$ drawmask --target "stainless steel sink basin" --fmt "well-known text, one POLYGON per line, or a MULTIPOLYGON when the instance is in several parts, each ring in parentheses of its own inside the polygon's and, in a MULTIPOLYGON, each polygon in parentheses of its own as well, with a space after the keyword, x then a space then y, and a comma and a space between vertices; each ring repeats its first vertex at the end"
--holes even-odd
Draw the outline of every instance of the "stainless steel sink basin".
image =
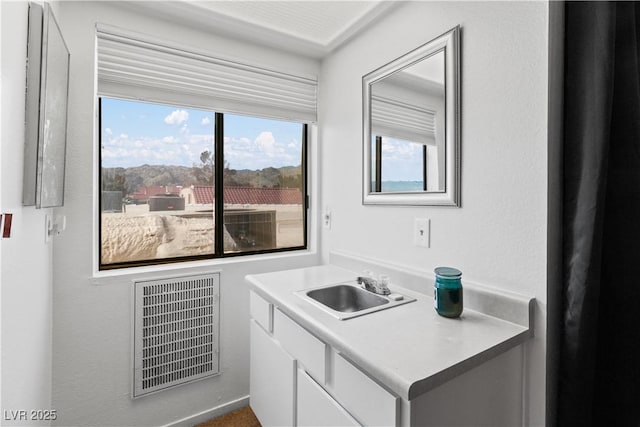
POLYGON ((355 312, 389 303, 389 300, 381 296, 366 290, 345 284, 344 284, 313 290, 306 293, 309 297, 325 305, 334 310, 341 312, 355 312))
POLYGON ((388 296, 379 295, 364 289, 354 281, 340 284, 334 284, 317 288, 295 292, 298 296, 322 309, 337 318, 343 320, 355 317, 407 303, 416 300, 412 298, 392 292, 392 295, 388 296))

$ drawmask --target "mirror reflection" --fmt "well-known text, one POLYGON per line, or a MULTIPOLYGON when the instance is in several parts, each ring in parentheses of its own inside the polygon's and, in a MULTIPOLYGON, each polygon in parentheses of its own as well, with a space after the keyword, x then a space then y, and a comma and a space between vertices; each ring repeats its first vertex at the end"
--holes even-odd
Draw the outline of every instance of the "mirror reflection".
POLYGON ((444 192, 445 152, 444 146, 445 66, 444 49, 376 82, 371 85, 371 192, 444 192))

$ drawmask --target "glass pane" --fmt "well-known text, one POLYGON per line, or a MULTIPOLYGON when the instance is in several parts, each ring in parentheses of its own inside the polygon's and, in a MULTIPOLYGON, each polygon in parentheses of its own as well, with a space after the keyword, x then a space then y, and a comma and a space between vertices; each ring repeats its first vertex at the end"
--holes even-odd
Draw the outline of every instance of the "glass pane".
POLYGON ((437 186, 438 177, 436 167, 429 167, 433 161, 437 161, 434 147, 423 144, 394 138, 382 137, 380 150, 381 154, 380 164, 376 167, 376 140, 375 135, 372 139, 372 170, 372 187, 371 191, 375 191, 376 176, 381 176, 381 192, 420 192, 431 189, 431 186, 437 186), (425 176, 427 181, 425 189, 425 176), (376 170, 379 166, 380 171, 376 170))
POLYGON ((101 127, 100 131, 101 149, 101 265, 118 263, 157 260, 189 256, 213 255, 214 251, 214 225, 213 214, 214 112, 180 107, 106 98, 101 98, 101 127))
POLYGON ((303 200, 303 124, 297 123, 225 114, 224 119, 224 213, 225 231, 234 243, 234 247, 225 247, 225 253, 300 247, 305 245, 304 209, 303 200))

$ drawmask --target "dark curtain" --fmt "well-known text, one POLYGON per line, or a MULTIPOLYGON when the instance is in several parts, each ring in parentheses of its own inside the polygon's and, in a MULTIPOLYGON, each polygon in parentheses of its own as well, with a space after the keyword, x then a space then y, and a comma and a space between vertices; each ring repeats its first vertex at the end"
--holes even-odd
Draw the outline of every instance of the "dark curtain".
POLYGON ((562 302, 556 324, 547 325, 558 332, 558 351, 550 362, 557 375, 552 414, 548 424, 560 426, 640 426, 640 65, 640 4, 635 2, 566 2, 564 12, 564 112, 562 228, 562 302))

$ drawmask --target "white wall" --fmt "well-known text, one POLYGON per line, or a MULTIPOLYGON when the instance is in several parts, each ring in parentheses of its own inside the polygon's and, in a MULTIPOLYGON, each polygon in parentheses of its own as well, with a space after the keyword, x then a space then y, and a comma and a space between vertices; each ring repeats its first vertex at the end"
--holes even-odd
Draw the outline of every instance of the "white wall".
POLYGON ((2 363, 1 391, 2 425, 29 425, 38 423, 29 420, 13 420, 10 411, 51 409, 51 316, 52 284, 51 244, 45 244, 45 215, 52 210, 37 210, 33 207, 22 207, 22 186, 24 135, 25 82, 26 76, 25 65, 27 41, 27 2, 2 2, 0 3, 1 17, 1 81, 2 93, 0 147, 1 154, 0 179, 2 186, 0 205, 2 213, 13 213, 13 223, 11 238, 0 240, 1 341, 2 363))
POLYGON ((58 17, 62 31, 71 52, 71 77, 69 118, 67 187, 65 205, 62 211, 67 217, 67 230, 55 240, 54 253, 53 337, 53 405, 59 413, 57 424, 66 426, 133 425, 138 426, 167 424, 202 413, 204 417, 212 415, 216 407, 246 398, 249 392, 249 334, 248 289, 243 280, 245 274, 313 265, 319 261, 319 255, 278 256, 258 261, 239 260, 201 263, 196 267, 180 270, 176 267, 165 267, 162 273, 146 273, 94 278, 92 270, 94 203, 94 151, 97 147, 94 138, 94 30, 96 21, 144 33, 217 54, 234 57, 306 74, 318 74, 318 62, 226 39, 154 17, 150 13, 140 14, 126 5, 95 2, 61 2, 58 17), (221 376, 165 391, 133 401, 130 397, 132 364, 131 357, 131 290, 133 277, 154 277, 185 272, 209 271, 221 269, 221 376))
POLYGON ((525 416, 527 425, 544 425, 545 320, 546 316, 547 120, 548 5, 544 2, 407 2, 396 7, 378 23, 325 60, 322 65, 319 121, 320 126, 322 209, 332 211, 331 230, 324 229, 322 236, 323 260, 328 261, 330 251, 336 250, 407 266, 430 274, 437 265, 458 266, 463 272, 463 279, 532 296, 537 299, 535 314, 536 337, 529 343, 525 416), (365 206, 361 205, 362 141, 361 80, 362 76, 456 26, 462 25, 462 208, 365 206), (431 218, 431 249, 413 246, 414 218, 431 218))
MULTIPOLYGON (((324 261, 331 250, 340 250, 429 272, 437 265, 459 266, 468 280, 537 297, 536 338, 530 343, 528 356, 527 425, 544 425, 544 370, 546 301, 547 39, 547 3, 419 2, 400 5, 369 31, 328 58, 322 65, 320 111, 321 204, 333 210, 332 228, 321 230, 324 261), (462 208, 368 207, 361 206, 361 76, 457 25, 462 25, 462 208), (413 221, 415 217, 432 219, 431 249, 413 247, 413 221)), ((93 135, 93 28, 96 20, 172 39, 202 49, 313 74, 318 70, 316 62, 198 32, 193 29, 96 2, 61 2, 56 13, 71 52, 71 74, 66 201, 60 212, 67 216, 67 231, 55 240, 52 265, 51 245, 44 244, 44 211, 21 207, 24 61, 26 50, 26 3, 1 1, 2 49, 1 211, 14 213, 13 238, 1 240, 2 368, 2 409, 58 409, 58 425, 162 425, 244 398, 248 393, 248 291, 242 279, 245 274, 316 264, 318 258, 313 255, 249 262, 228 262, 187 271, 222 269, 221 376, 133 401, 130 397, 130 292, 132 275, 97 279, 92 278, 94 142, 93 135), (53 282, 53 369, 51 365, 51 286, 53 282)))

